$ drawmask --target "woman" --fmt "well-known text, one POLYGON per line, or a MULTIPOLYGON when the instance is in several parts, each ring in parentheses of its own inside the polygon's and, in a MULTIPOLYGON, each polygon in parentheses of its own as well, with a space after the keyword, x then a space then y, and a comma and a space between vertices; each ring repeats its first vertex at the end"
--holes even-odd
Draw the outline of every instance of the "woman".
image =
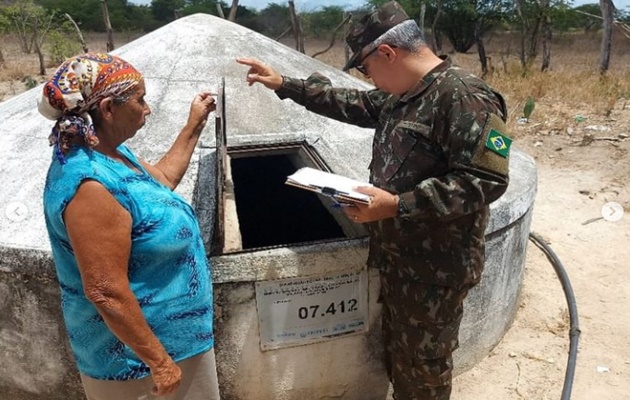
POLYGON ((168 395, 168 399, 219 399, 212 335, 213 303, 209 269, 197 221, 191 206, 172 191, 182 179, 209 113, 216 108, 210 93, 200 93, 192 100, 188 121, 165 156, 153 166, 134 155, 123 143, 136 134, 151 111, 144 99, 145 85, 142 75, 131 65, 118 57, 105 54, 83 54, 65 61, 45 86, 39 109, 43 115, 56 121, 49 139, 54 149, 44 191, 45 217, 60 286, 63 314, 70 341, 88 400, 121 399, 136 400, 168 395))

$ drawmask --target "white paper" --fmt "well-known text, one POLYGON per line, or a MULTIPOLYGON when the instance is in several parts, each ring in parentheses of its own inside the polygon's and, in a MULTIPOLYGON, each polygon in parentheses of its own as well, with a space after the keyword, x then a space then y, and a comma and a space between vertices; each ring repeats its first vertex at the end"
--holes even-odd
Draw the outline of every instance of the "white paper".
POLYGON ((370 196, 354 191, 354 188, 364 186, 372 186, 371 184, 342 176, 315 169, 307 167, 304 167, 288 177, 287 180, 301 185, 313 187, 318 189, 327 188, 331 188, 337 191, 341 195, 355 198, 360 200, 369 201, 370 196))

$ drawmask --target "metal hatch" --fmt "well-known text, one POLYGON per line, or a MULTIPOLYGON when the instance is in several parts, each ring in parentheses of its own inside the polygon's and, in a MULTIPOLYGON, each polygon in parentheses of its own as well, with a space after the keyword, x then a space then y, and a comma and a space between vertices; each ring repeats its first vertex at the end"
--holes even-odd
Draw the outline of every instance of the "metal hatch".
POLYGON ((333 207, 333 202, 328 198, 284 184, 286 177, 302 167, 308 167, 331 171, 313 147, 305 142, 296 142, 255 145, 227 146, 225 85, 222 78, 218 94, 216 117, 216 158, 217 166, 215 227, 211 253, 217 255, 270 248, 309 244, 320 242, 352 239, 368 236, 365 228, 348 220, 341 210, 333 207))
POLYGON ((215 135, 216 157, 216 171, 217 175, 216 180, 216 206, 214 235, 211 252, 214 254, 222 254, 225 246, 225 236, 223 227, 225 218, 225 210, 224 212, 225 200, 224 196, 225 190, 225 174, 227 162, 227 149, 225 107, 225 80, 222 76, 217 95, 217 106, 215 112, 215 135))

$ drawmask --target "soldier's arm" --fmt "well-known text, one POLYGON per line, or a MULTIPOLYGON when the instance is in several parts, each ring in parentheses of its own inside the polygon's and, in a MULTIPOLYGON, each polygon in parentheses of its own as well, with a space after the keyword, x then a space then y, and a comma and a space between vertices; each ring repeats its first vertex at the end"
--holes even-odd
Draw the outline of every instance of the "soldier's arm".
POLYGON ((443 176, 427 179, 419 183, 413 191, 399 194, 399 199, 402 203, 401 217, 425 219, 450 220, 478 211, 500 197, 508 187, 509 148, 512 141, 507 137, 505 124, 503 119, 505 111, 501 105, 502 101, 494 101, 482 95, 468 96, 454 103, 445 118, 448 124, 443 138, 442 147, 448 157, 450 172, 443 176))
POLYGON ((316 72, 305 80, 287 77, 283 77, 282 87, 275 92, 282 99, 288 98, 305 107, 310 111, 343 122, 367 128, 375 128, 378 122, 378 117, 385 102, 389 95, 379 90, 364 91, 355 89, 334 88, 328 78, 316 72))

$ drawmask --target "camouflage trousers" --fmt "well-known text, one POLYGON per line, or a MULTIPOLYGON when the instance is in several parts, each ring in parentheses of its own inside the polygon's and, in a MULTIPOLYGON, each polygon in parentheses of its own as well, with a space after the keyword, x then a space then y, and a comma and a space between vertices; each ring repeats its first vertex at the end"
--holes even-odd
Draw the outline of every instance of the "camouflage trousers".
POLYGON ((385 367, 394 389, 394 400, 446 400, 450 399, 453 366, 452 353, 458 346, 458 334, 463 312, 463 302, 470 288, 460 289, 442 286, 429 285, 397 277, 394 273, 381 273, 382 329, 385 367))

